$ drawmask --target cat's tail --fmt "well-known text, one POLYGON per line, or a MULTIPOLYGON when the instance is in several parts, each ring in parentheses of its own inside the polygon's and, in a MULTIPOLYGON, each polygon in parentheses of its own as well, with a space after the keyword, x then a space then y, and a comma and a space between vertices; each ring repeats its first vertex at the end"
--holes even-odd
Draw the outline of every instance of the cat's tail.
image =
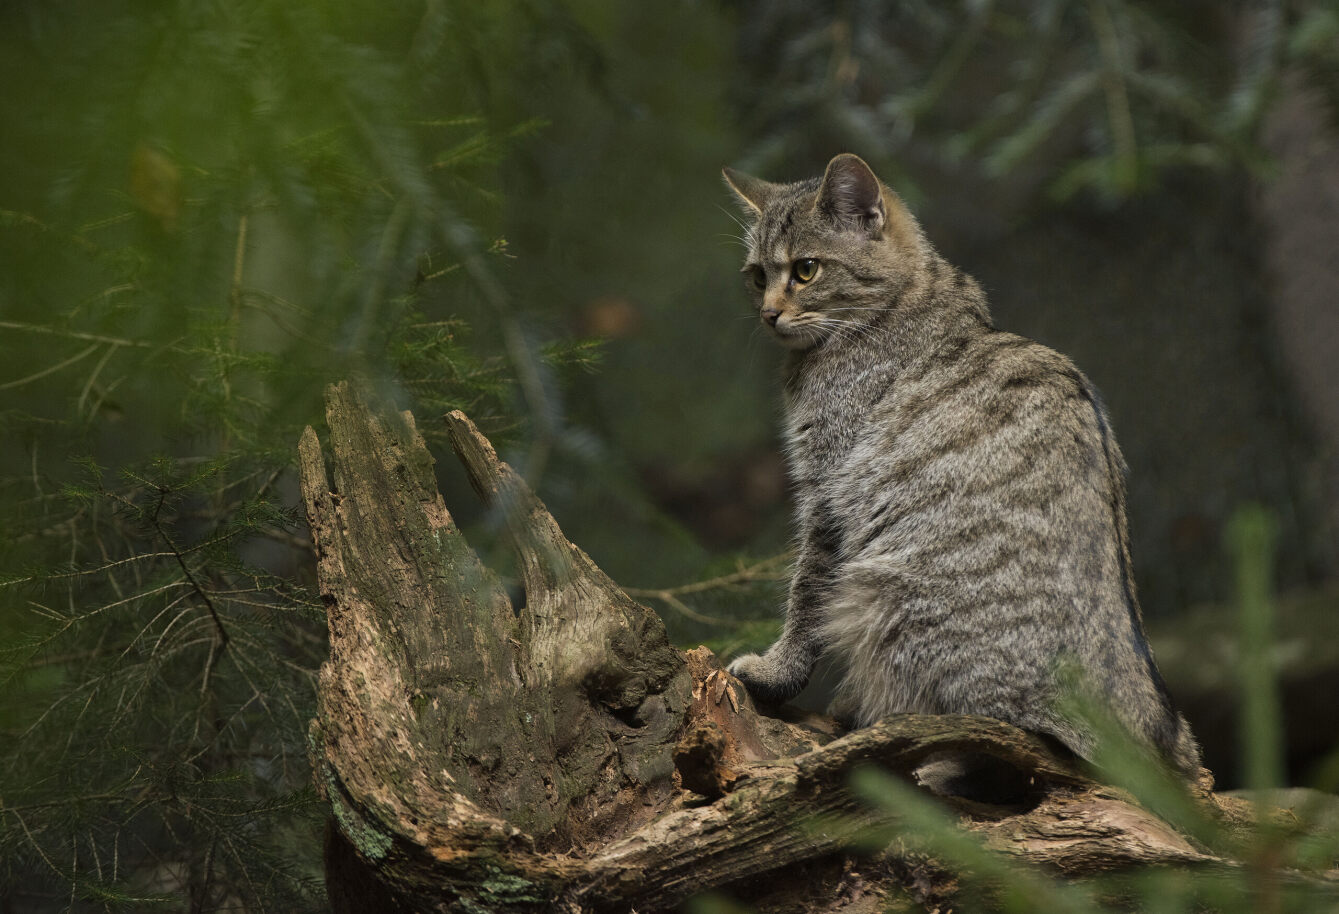
POLYGON ((1159 747, 1169 763, 1192 782, 1198 780, 1202 764, 1200 748, 1183 716, 1179 712, 1176 716, 1176 734, 1171 744, 1159 747))

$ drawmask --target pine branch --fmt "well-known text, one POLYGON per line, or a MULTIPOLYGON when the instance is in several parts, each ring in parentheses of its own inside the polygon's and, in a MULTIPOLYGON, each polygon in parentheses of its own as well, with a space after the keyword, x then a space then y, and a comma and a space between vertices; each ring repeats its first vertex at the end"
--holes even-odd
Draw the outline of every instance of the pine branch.
POLYGON ((1133 189, 1138 179, 1138 151, 1134 123, 1124 77, 1125 66, 1116 29, 1106 0, 1089 0, 1088 8, 1102 58, 1102 83, 1106 96, 1108 117, 1116 153, 1116 181, 1118 188, 1127 193, 1133 189))
POLYGON ((153 344, 149 342, 132 340, 42 325, 10 321, 0 321, 0 328, 11 329, 72 339, 89 340, 124 347, 153 348, 153 344))

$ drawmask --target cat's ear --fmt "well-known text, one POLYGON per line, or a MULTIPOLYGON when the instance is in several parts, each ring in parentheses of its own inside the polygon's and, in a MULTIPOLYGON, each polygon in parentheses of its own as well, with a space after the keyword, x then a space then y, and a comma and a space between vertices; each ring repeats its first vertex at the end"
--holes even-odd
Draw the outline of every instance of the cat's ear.
POLYGON ((725 167, 722 172, 726 183, 748 210, 755 214, 760 214, 766 208, 767 204, 776 194, 780 186, 747 174, 725 167))
POLYGON ((818 211, 840 226, 861 231, 873 238, 878 236, 887 220, 887 216, 880 182, 866 163, 856 155, 846 153, 834 157, 827 167, 816 203, 818 211))

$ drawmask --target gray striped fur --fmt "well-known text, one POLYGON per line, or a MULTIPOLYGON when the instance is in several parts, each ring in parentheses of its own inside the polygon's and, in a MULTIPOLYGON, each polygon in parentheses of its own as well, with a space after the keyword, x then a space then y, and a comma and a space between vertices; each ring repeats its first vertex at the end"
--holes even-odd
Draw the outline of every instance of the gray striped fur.
POLYGON ((1068 664, 1131 732, 1189 776, 1199 769, 1198 749, 1183 719, 1173 710, 1144 635, 1131 569, 1125 510, 1124 464, 1096 389, 1067 358, 1035 342, 993 328, 980 286, 935 253, 900 200, 854 155, 835 157, 823 179, 776 185, 726 169, 727 180, 753 216, 744 271, 768 330, 790 350, 784 374, 785 440, 797 505, 797 558, 782 637, 763 654, 740 657, 729 667, 759 699, 784 702, 802 690, 819 655, 831 651, 847 668, 833 709, 860 726, 895 712, 982 714, 1054 736, 1082 756, 1092 756, 1093 735, 1058 710, 1057 669, 1068 664), (804 258, 820 262, 817 276, 799 282, 793 265, 804 258))

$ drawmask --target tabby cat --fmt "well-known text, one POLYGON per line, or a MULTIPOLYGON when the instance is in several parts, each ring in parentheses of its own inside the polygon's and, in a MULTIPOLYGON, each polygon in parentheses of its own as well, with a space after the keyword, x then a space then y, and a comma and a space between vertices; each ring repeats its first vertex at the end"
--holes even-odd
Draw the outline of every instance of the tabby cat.
POLYGON ((1081 756, 1092 757, 1093 733, 1056 709, 1063 691, 1056 671, 1071 667, 1129 730, 1188 776, 1198 772, 1198 749, 1183 719, 1173 709, 1145 637, 1131 572, 1125 507, 1124 464, 1103 405, 1092 383, 1065 357, 1033 341, 993 328, 981 287, 938 255, 902 202, 857 156, 834 157, 822 178, 780 185, 727 169, 724 177, 752 216, 744 272, 764 326, 789 352, 784 374, 785 440, 797 505, 798 551, 782 637, 763 654, 738 657, 729 668, 761 701, 786 701, 801 691, 821 653, 832 652, 847 666, 833 710, 858 726, 895 712, 978 714, 1053 736, 1081 756))

